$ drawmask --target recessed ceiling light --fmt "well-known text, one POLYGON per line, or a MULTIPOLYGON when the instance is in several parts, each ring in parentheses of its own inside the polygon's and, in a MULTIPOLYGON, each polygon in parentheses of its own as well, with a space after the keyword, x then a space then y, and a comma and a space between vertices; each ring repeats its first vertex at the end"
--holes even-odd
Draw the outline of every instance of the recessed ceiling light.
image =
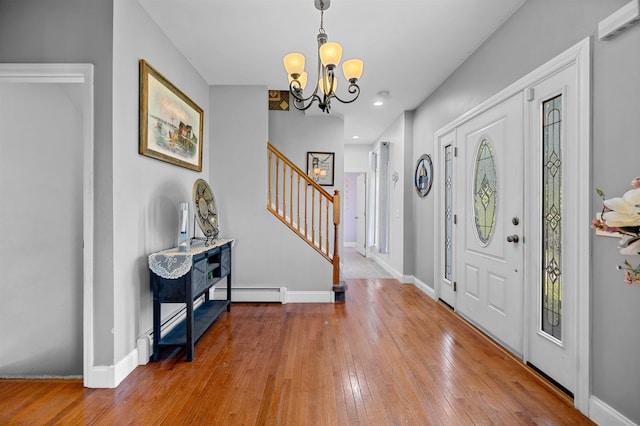
POLYGON ((384 90, 377 93, 373 104, 375 107, 379 107, 384 105, 386 101, 390 96, 389 92, 385 90, 384 90))
POLYGON ((359 139, 359 136, 355 135, 351 137, 353 138, 351 139, 359 139))

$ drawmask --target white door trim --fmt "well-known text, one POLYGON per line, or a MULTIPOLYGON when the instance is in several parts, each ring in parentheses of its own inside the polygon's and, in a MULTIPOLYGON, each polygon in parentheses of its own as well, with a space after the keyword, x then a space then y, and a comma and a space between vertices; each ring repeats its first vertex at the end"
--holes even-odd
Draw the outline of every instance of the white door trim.
MULTIPOLYGON (((443 161, 440 146, 441 138, 467 121, 481 114, 514 94, 536 84, 549 75, 575 64, 579 89, 578 100, 578 110, 577 139, 581 143, 571 148, 571 155, 575 155, 578 166, 575 176, 568 177, 576 194, 576 204, 572 211, 575 216, 575 234, 578 238, 575 268, 569 272, 580 284, 576 289, 576 311, 575 320, 577 382, 574 397, 574 406, 583 413, 588 414, 590 387, 590 295, 591 291, 590 250, 590 202, 591 166, 590 162, 591 140, 591 40, 589 36, 540 67, 442 128, 435 133, 434 145, 435 161, 439 167, 443 161)), ((442 208, 441 197, 441 185, 434 185, 434 263, 435 267, 433 280, 436 298, 440 298, 440 282, 443 275, 441 255, 443 244, 443 238, 440 212, 442 208)))
POLYGON ((90 64, 0 64, 0 83, 33 83, 82 84, 83 136, 83 255, 83 377, 85 386, 91 387, 94 355, 93 318, 93 295, 94 219, 94 89, 94 66, 90 64))

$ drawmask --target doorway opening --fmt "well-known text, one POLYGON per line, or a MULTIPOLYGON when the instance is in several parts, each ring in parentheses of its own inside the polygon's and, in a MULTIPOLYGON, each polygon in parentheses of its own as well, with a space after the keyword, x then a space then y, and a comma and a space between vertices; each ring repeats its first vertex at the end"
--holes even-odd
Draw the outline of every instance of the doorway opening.
POLYGON ((19 150, 7 146, 15 155, 7 157, 11 162, 0 168, 8 175, 1 181, 21 183, 5 186, 0 190, 4 199, 14 207, 7 221, 12 226, 2 233, 5 237, 13 235, 12 252, 2 258, 10 263, 5 270, 11 269, 15 289, 30 291, 30 293, 13 293, 8 303, 24 312, 32 312, 39 335, 24 339, 23 333, 13 330, 9 336, 15 342, 7 346, 21 355, 21 369, 36 371, 35 376, 83 376, 85 386, 91 387, 94 350, 93 343, 93 282, 94 210, 93 206, 94 154, 93 64, 0 64, 0 85, 6 93, 0 99, 6 100, 11 113, 19 150), (22 250, 17 246, 36 243, 39 249, 22 250), (32 306, 39 298, 47 302, 39 308, 32 306), (53 210, 41 211, 43 206, 54 206, 53 210), (52 324, 56 330, 47 329, 45 324, 52 324))

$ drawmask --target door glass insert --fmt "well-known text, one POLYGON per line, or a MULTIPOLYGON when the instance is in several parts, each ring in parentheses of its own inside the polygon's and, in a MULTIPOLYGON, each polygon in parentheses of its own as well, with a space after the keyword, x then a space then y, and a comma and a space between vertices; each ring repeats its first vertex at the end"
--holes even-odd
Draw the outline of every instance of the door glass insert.
POLYGON ((559 340, 562 339, 561 321, 562 309, 562 278, 561 245, 562 235, 561 231, 562 205, 561 180, 562 176, 561 149, 562 94, 543 102, 542 132, 543 154, 542 165, 543 187, 542 216, 542 232, 543 236, 542 249, 542 319, 541 330, 559 340))
POLYGON ((452 261, 452 226, 453 222, 452 205, 452 176, 453 154, 452 144, 445 147, 445 189, 444 193, 445 197, 445 252, 444 256, 445 260, 445 267, 444 278, 451 281, 452 261))
POLYGON ((493 233, 494 227, 497 203, 497 187, 496 168, 493 150, 488 140, 485 137, 481 142, 478 148, 475 165, 474 182, 474 217, 476 233, 481 245, 486 246, 489 242, 493 233))

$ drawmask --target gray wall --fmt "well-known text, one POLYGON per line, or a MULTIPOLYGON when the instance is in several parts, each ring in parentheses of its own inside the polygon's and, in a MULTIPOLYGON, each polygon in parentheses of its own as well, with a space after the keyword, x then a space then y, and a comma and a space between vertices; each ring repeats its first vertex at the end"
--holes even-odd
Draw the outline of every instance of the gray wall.
POLYGON ((391 126, 383 132, 373 145, 373 150, 378 149, 381 142, 389 142, 389 155, 388 178, 387 184, 389 189, 388 236, 388 253, 381 253, 376 249, 373 254, 378 261, 383 263, 386 267, 391 269, 395 276, 401 276, 411 272, 405 268, 413 262, 407 260, 405 256, 411 256, 410 250, 407 250, 407 241, 413 241, 412 231, 406 229, 407 219, 412 216, 412 212, 407 210, 410 206, 409 201, 412 194, 406 190, 411 181, 407 167, 407 161, 410 161, 413 152, 412 141, 413 113, 405 112, 395 120, 391 126), (398 181, 394 184, 392 177, 394 173, 398 173, 398 181))
POLYGON ((83 202, 83 129, 82 106, 77 104, 75 92, 80 84, 30 84, 0 83, 0 128, 2 132, 0 163, 0 236, 0 334, 4 343, 0 346, 0 376, 82 376, 83 358, 82 322, 83 304, 82 216, 83 202))
MULTIPOLYGON (((637 163, 640 156, 640 121, 638 117, 640 110, 640 53, 640 25, 635 26, 610 41, 602 42, 597 39, 598 22, 626 4, 627 0, 529 0, 482 46, 431 95, 415 111, 414 154, 434 152, 434 132, 523 76, 586 37, 594 36, 593 51, 593 213, 601 208, 600 200, 595 196, 595 187, 601 188, 610 196, 617 196, 627 190, 631 179, 639 174, 637 163)), ((624 258, 617 253, 615 239, 594 237, 592 257, 592 391, 595 396, 635 422, 640 422, 640 405, 636 403, 640 394, 640 371, 636 357, 640 350, 640 334, 636 331, 640 320, 640 287, 623 284, 622 273, 614 269, 624 258)), ((433 234, 433 198, 421 199, 414 197, 413 206, 416 238, 411 255, 415 257, 415 277, 433 287, 433 248, 431 238, 433 234)), ((638 263, 638 257, 629 260, 638 263)))
MULTIPOLYGON (((113 292, 116 303, 111 314, 114 318, 114 357, 117 363, 134 350, 138 336, 152 328, 152 295, 149 288, 148 269, 148 253, 176 246, 178 234, 178 207, 180 202, 189 202, 193 211, 192 190, 195 179, 202 178, 209 181, 209 154, 211 147, 209 136, 209 86, 136 1, 126 0, 114 0, 114 25, 117 29, 113 35, 113 102, 115 106, 113 114, 113 183, 114 271, 113 292), (204 110, 202 173, 193 171, 138 154, 139 76, 139 59, 144 59, 174 85, 204 110)), ((167 306, 162 315, 176 307, 167 306)))
MULTIPOLYGON (((91 1, 77 0, 56 0, 55 4, 47 0, 26 0, 22 1, 0 0, 0 61, 9 63, 58 62, 94 63, 95 143, 95 190, 95 258, 100 260, 94 263, 95 288, 94 293, 95 302, 94 321, 95 355, 96 362, 109 365, 113 364, 114 343, 112 334, 114 298, 113 289, 113 240, 112 225, 113 221, 112 204, 112 57, 113 43, 112 0, 91 1)), ((22 252, 16 258, 24 258, 22 252)))
MULTIPOLYGON (((267 86, 211 86, 211 185, 219 205, 221 234, 237 240, 234 252, 234 285, 241 287, 287 287, 289 292, 327 292, 331 290, 332 268, 328 262, 312 250, 267 210, 267 140, 271 141, 275 146, 301 168, 305 168, 306 150, 336 151, 336 170, 341 170, 343 129, 342 122, 331 117, 306 117, 296 111, 286 112, 269 112, 267 106, 267 86)), ((342 188, 342 174, 336 176, 336 188, 342 188)))

